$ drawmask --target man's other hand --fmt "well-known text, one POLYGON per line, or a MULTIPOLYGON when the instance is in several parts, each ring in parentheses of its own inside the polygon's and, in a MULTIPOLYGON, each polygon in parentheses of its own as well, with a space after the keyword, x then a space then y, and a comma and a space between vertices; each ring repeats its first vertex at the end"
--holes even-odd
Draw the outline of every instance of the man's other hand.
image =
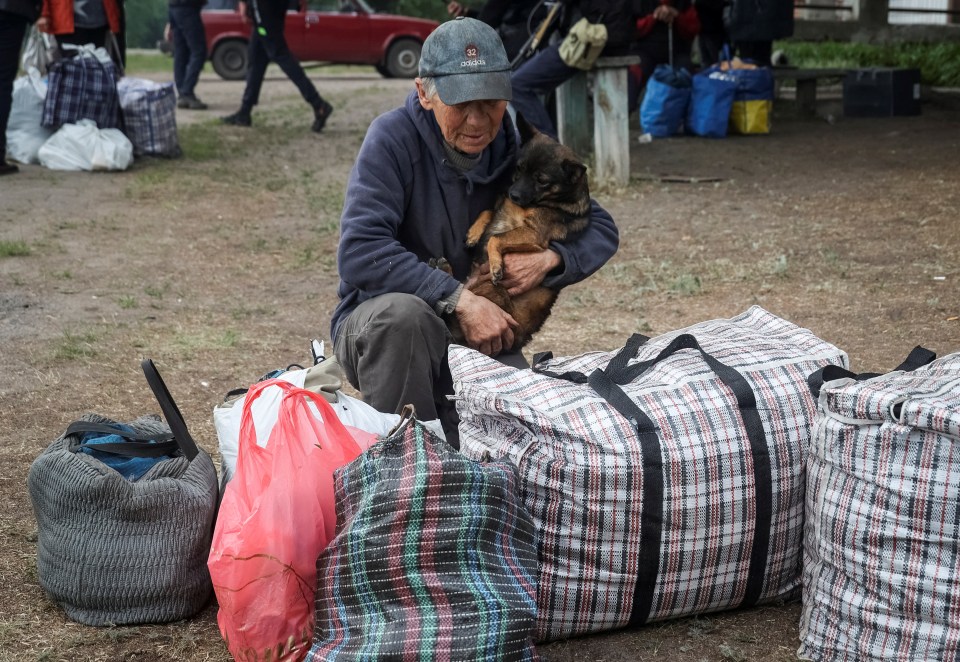
POLYGON ((455 0, 453 0, 447 4, 447 11, 449 15, 456 17, 465 15, 467 11, 467 7, 461 4, 455 0))
POLYGON ((540 285, 548 273, 559 267, 563 263, 560 255, 551 249, 538 252, 507 253, 504 257, 504 274, 500 284, 505 288, 511 297, 515 297, 540 285))
POLYGON ((668 5, 660 5, 654 10, 653 14, 654 18, 665 23, 671 24, 679 14, 678 10, 668 5))
POLYGON ((493 302, 464 289, 458 301, 455 312, 468 346, 492 357, 512 348, 514 341, 514 331, 518 326, 516 320, 493 302))

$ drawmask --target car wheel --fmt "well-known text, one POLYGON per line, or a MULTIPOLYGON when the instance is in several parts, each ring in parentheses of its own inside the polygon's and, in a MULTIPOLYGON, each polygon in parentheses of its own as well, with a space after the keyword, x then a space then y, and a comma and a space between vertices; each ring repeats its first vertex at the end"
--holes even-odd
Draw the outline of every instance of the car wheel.
POLYGON ((215 48, 211 59, 214 70, 221 78, 228 80, 241 80, 245 78, 248 67, 247 56, 247 43, 237 39, 232 39, 219 43, 215 48))
POLYGON ((422 43, 412 39, 400 39, 391 45, 387 52, 384 64, 391 77, 402 78, 412 78, 417 76, 422 43))

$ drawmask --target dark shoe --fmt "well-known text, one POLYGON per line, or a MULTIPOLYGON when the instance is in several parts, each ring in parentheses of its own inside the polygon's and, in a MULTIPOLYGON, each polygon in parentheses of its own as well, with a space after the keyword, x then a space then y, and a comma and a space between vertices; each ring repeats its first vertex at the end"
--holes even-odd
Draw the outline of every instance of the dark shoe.
POLYGON ((179 98, 177 105, 179 108, 201 110, 207 109, 208 105, 204 103, 195 96, 193 95, 184 95, 179 98))
POLYGON ((5 175, 13 174, 19 172, 19 168, 14 164, 8 163, 4 160, 0 160, 0 176, 5 175))
POLYGON ((233 114, 220 118, 221 122, 228 125, 246 127, 251 127, 251 116, 248 112, 241 110, 233 114))
POLYGON ((321 132, 333 111, 333 107, 328 102, 323 101, 320 106, 315 109, 315 118, 311 128, 312 132, 321 132))

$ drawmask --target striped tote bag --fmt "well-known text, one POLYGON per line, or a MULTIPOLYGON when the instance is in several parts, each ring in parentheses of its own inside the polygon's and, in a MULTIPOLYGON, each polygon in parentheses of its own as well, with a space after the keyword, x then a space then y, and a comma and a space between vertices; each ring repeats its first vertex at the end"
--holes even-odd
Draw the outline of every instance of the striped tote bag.
POLYGON ((649 340, 635 335, 622 350, 564 358, 535 357, 533 370, 514 370, 467 348, 451 347, 450 360, 460 417, 461 448, 467 456, 506 456, 519 466, 522 498, 538 529, 540 569, 536 637, 542 641, 700 613, 764 603, 799 595, 805 457, 815 404, 806 382, 809 374, 828 364, 846 366, 847 354, 809 332, 756 306, 732 319, 705 322, 649 340))
POLYGON ((496 660, 513 661, 538 659, 532 636, 536 610, 536 547, 532 520, 519 501, 516 468, 508 461, 478 462, 466 458, 408 414, 395 431, 335 474, 337 534, 318 561, 314 642, 306 660, 313 662, 332 660, 496 660))
POLYGON ((917 348, 905 364, 887 375, 854 375, 845 371, 825 371, 809 450, 804 549, 800 658, 826 662, 895 660, 960 661, 960 352, 917 368, 917 348))

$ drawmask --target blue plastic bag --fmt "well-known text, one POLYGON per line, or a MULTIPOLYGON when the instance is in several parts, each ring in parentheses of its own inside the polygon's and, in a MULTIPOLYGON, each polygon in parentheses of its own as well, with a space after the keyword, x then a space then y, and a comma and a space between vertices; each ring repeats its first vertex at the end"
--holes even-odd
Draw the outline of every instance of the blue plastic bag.
POLYGON ((738 85, 737 78, 722 70, 717 66, 713 66, 693 76, 692 92, 686 119, 686 130, 698 136, 711 137, 726 137, 730 115, 738 85))
POLYGON ((641 129, 654 137, 666 137, 679 133, 683 125, 690 99, 692 82, 690 73, 685 68, 675 68, 665 63, 656 67, 648 83, 640 109, 640 119, 641 129))

